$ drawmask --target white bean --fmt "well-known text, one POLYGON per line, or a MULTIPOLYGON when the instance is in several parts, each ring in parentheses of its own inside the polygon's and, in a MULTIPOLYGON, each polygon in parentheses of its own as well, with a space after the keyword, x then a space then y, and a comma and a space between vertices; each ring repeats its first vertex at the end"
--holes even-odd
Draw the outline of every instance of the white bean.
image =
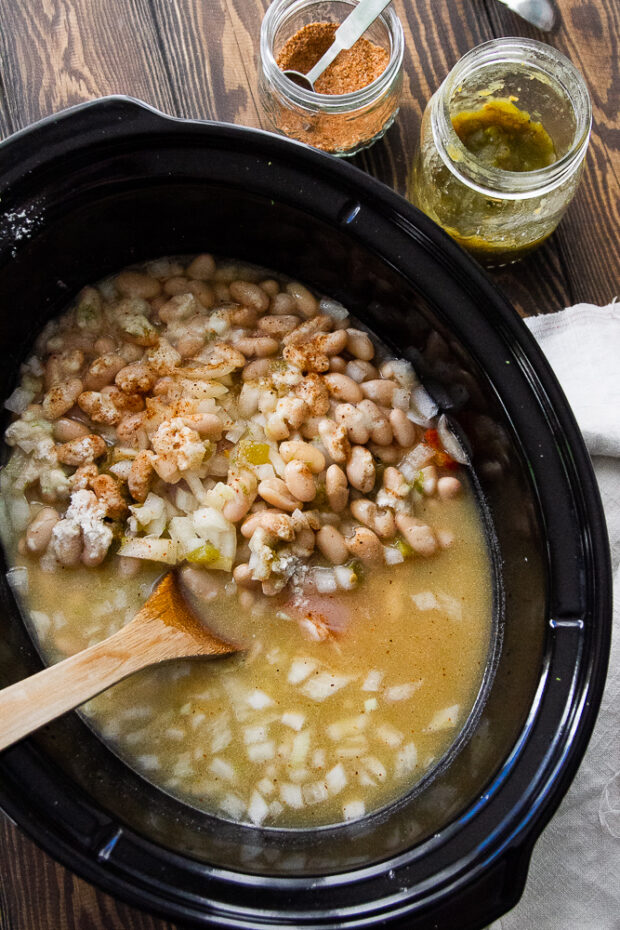
POLYGON ((49 420, 53 420, 57 419, 67 412, 76 402, 83 389, 82 381, 77 378, 72 378, 56 384, 48 391, 42 401, 42 405, 44 416, 49 420))
POLYGON ((437 491, 439 498, 443 500, 450 499, 456 496, 461 492, 462 488, 460 480, 454 477, 449 476, 445 476, 438 479, 437 484, 437 491))
POLYGON ((345 539, 338 529, 329 525, 323 525, 316 536, 316 544, 323 555, 327 559, 333 564, 338 565, 343 564, 349 557, 349 551, 345 539))
POLYGON ((357 358, 363 361, 369 361, 374 357, 375 351, 373 344, 367 333, 356 329, 350 328, 346 330, 347 339, 346 340, 347 350, 357 358))
POLYGON ((335 418, 347 431, 348 436, 351 442, 360 445, 364 445, 369 440, 370 434, 369 428, 364 415, 354 404, 347 403, 337 405, 334 412, 335 418))
POLYGON ((54 422, 53 431, 54 439, 59 442, 68 442, 77 439, 82 438, 90 433, 90 429, 82 422, 68 418, 60 418, 54 422))
POLYGON ((292 495, 300 501, 307 502, 313 500, 316 495, 316 486, 313 474, 308 465, 301 461, 294 459, 286 464, 285 473, 285 479, 286 485, 292 495))
POLYGON ((395 535, 396 527, 394 515, 390 509, 379 509, 374 502, 361 498, 351 502, 350 509, 352 514, 359 522, 364 524, 371 529, 382 539, 391 539, 395 535))
POLYGON ((378 379, 378 372, 376 367, 369 362, 359 359, 355 359, 346 363, 345 373, 358 383, 369 380, 378 379))
POLYGON ((258 483, 257 479, 253 472, 247 469, 228 475, 227 485, 233 490, 235 497, 227 501, 222 509, 223 516, 231 522, 235 523, 245 516, 256 499, 258 483))
POLYGON ((28 527, 26 531, 25 541, 26 549, 30 554, 41 554, 46 550, 51 538, 54 527, 60 518, 58 513, 53 507, 43 507, 37 514, 28 527))
POLYGON ((247 563, 243 563, 236 566, 233 570, 233 577, 238 586, 250 590, 254 590, 260 588, 260 581, 254 580, 249 566, 247 563))
POLYGON ((416 440, 416 429, 414 423, 409 419, 404 411, 397 408, 391 410, 389 417, 395 439, 398 444, 404 448, 408 448, 414 445, 416 440))
POLYGON ((359 385, 346 375, 335 372, 325 374, 323 381, 326 385, 329 392, 336 399, 348 403, 355 404, 362 400, 364 395, 359 385))
POLYGON ((373 458, 369 450, 362 446, 357 445, 352 447, 350 458, 346 466, 346 474, 351 485, 358 490, 365 494, 371 492, 374 486, 376 478, 376 473, 373 458))
POLYGON ((364 396, 374 401, 382 406, 391 407, 394 393, 397 388, 396 382, 384 379, 376 379, 363 382, 360 386, 364 396))
POLYGON ((368 399, 364 399, 358 405, 358 409, 362 414, 368 424, 370 432, 370 439, 375 443, 382 446, 386 446, 392 443, 393 435, 392 428, 389 420, 374 402, 368 399))
POLYGON ((318 313, 318 302, 308 289, 298 282, 291 282, 286 287, 286 291, 294 300, 297 310, 303 318, 308 319, 314 316, 318 313))
POLYGON ((345 427, 342 424, 338 425, 331 420, 327 419, 322 419, 319 423, 318 428, 319 434, 328 453, 332 460, 337 463, 342 463, 346 462, 350 454, 350 444, 345 427))
POLYGON ((230 295, 233 299, 246 306, 250 307, 259 313, 263 313, 269 308, 269 296, 257 285, 247 281, 238 280, 230 283, 229 287, 230 295))
POLYGON ((437 540, 430 526, 415 518, 406 514, 400 513, 396 515, 396 524, 398 529, 402 534, 407 542, 416 553, 425 557, 433 555, 437 549, 437 540))
POLYGON ((378 564, 384 561, 383 546, 375 533, 371 530, 365 527, 357 527, 352 536, 346 538, 346 544, 352 556, 367 564, 378 564))
POLYGON ((269 504, 278 509, 291 513, 299 508, 301 498, 294 496, 289 487, 288 483, 279 478, 276 477, 262 480, 258 485, 258 494, 269 504))
POLYGON ((301 440, 291 440, 286 442, 282 442, 279 447, 279 453, 286 464, 295 459, 305 463, 313 474, 317 474, 325 469, 325 458, 322 452, 316 447, 301 440))
POLYGON ((326 473, 326 493, 330 506, 335 513, 340 513, 347 507, 349 493, 347 477, 341 468, 338 465, 334 464, 329 466, 326 473))
POLYGON ((186 269, 187 275, 191 278, 204 281, 212 279, 216 266, 213 256, 207 253, 203 253, 194 258, 186 269))
POLYGON ((267 357, 273 355, 278 351, 279 345, 278 341, 270 336, 269 335, 259 336, 246 337, 239 339, 235 342, 235 347, 245 355, 250 357, 254 356, 260 358, 267 357))

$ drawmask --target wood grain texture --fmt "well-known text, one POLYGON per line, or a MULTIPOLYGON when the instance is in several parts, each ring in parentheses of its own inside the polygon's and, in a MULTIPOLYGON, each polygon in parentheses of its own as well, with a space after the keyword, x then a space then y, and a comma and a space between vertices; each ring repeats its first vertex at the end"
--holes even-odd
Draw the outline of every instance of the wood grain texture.
MULTIPOLYGON (((113 93, 127 93, 176 116, 222 120, 257 127, 264 126, 257 90, 258 37, 266 0, 0 0, 0 135, 4 136, 42 117, 83 100, 113 93)), ((545 37, 494 0, 393 0, 406 34, 404 98, 400 116, 383 141, 353 161, 403 194, 426 102, 458 58, 477 43, 502 35, 526 36, 545 41, 567 54, 585 76, 593 101, 594 127, 581 188, 558 230, 540 250, 517 266, 492 273, 493 277, 523 314, 552 312, 577 301, 605 303, 619 293, 620 163, 620 7, 616 0, 557 0, 561 19, 554 33, 545 37)), ((0 820, 0 930, 173 930, 172 926, 116 902, 55 864, 7 821, 0 820)))

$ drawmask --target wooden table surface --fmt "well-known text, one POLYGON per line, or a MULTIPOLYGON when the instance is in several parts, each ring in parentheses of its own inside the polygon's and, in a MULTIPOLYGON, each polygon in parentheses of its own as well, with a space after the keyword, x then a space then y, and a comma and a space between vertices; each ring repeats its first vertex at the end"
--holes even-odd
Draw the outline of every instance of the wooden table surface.
MULTIPOLYGON (((114 93, 131 94, 175 116, 221 120, 256 127, 263 125, 256 80, 258 34, 266 0, 0 0, 0 135, 5 136, 49 114, 87 99, 114 93)), ((619 293, 620 163, 620 13, 616 0, 558 0, 561 21, 553 34, 544 36, 494 0, 393 0, 406 35, 405 94, 400 116, 384 140, 355 159, 356 164, 404 194, 424 105, 455 62, 472 47, 493 37, 513 35, 543 39, 566 54, 585 76, 593 101, 594 125, 582 185, 559 229, 539 251, 517 267, 494 272, 496 279, 522 314, 548 313, 582 301, 605 304, 619 293)), ((0 930, 172 930, 172 925, 152 918, 113 900, 56 864, 3 817, 0 821, 0 930)))

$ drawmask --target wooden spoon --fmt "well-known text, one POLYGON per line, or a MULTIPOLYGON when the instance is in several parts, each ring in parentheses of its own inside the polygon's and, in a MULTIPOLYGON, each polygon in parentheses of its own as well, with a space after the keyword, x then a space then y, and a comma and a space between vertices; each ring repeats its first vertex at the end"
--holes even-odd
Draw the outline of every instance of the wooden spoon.
POLYGON ((218 639, 198 621, 181 594, 173 573, 167 573, 130 623, 103 641, 0 691, 0 751, 57 717, 81 704, 136 671, 171 659, 232 654, 242 647, 218 639))

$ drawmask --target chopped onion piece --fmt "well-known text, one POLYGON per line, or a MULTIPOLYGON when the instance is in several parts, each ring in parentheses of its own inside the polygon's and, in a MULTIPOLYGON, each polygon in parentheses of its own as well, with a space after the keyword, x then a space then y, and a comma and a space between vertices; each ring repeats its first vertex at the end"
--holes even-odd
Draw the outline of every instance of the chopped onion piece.
POLYGON ((437 428, 438 436, 445 451, 457 462, 464 465, 470 465, 469 458, 459 439, 458 439, 450 425, 445 414, 442 414, 438 421, 437 428))
POLYGON ((425 591, 410 595, 411 599, 417 608, 422 611, 426 611, 438 609, 440 605, 434 593, 430 591, 425 591))
POLYGON ((411 773, 415 768, 417 764, 417 750, 414 743, 410 742, 403 747, 396 755, 395 764, 395 777, 400 778, 411 773))
POLYGON ((349 311, 339 302, 330 298, 321 298, 319 305, 319 312, 329 316, 336 321, 343 321, 347 319, 349 315, 349 311))
POLYGON ((304 807, 304 803, 301 786, 293 784, 289 782, 285 782, 280 787, 280 796, 282 801, 288 806, 294 809, 300 809, 304 807))
POLYGON ((403 739, 403 734, 390 724, 384 723, 376 728, 376 736, 380 741, 393 748, 401 744, 403 739))
POLYGON ((322 594, 328 594, 336 592, 338 588, 337 581, 333 569, 322 567, 317 567, 312 571, 311 576, 318 592, 322 594))
POLYGON ((232 818, 238 821, 242 817, 246 810, 246 805, 237 795, 231 792, 225 795, 220 802, 220 808, 232 818))
POLYGON ((302 682, 314 671, 317 666, 316 660, 309 658, 297 658, 292 661, 288 675, 286 680, 291 684, 298 684, 302 682))
POLYGON ((327 735, 333 742, 338 742, 350 736, 355 736, 363 731, 368 723, 367 718, 363 715, 341 720, 327 726, 327 735))
POLYGON ((262 823, 269 812, 269 808, 259 791, 254 790, 251 796, 248 808, 248 816, 252 823, 259 825, 262 823))
POLYGON ((275 757, 275 745, 273 741, 266 741, 266 742, 254 744, 247 747, 247 754, 250 761, 254 763, 262 763, 275 757))
POLYGON ((363 801, 359 800, 355 800, 343 805, 343 815, 345 820, 360 819, 365 813, 365 805, 363 801))
POLYGON ((351 590, 355 588, 358 582, 358 578, 353 569, 344 565, 334 566, 333 571, 338 587, 344 590, 351 590))
POLYGON ((393 565, 403 563, 405 560, 404 556, 397 547, 390 546, 384 546, 384 556, 386 565, 393 565))
POLYGON ((267 727, 262 725, 252 726, 246 728, 243 732, 244 744, 249 745, 265 741, 267 738, 267 727))
POLYGON ((327 800, 329 796, 329 793, 326 786, 323 782, 314 782, 316 783, 307 784, 302 787, 303 798, 306 804, 311 805, 327 800))
POLYGON ((267 797, 274 793, 275 789, 275 785, 269 778, 265 777, 260 780, 257 785, 257 789, 261 792, 262 795, 267 797))
POLYGON ((159 539, 147 537, 129 538, 124 539, 119 550, 119 555, 134 558, 163 562, 169 564, 176 564, 178 560, 176 543, 170 539, 159 539))
POLYGON ((387 777, 387 769, 377 757, 373 756, 366 756, 362 761, 367 771, 374 777, 380 781, 384 781, 387 777))
POLYGON ((339 763, 329 771, 328 771, 325 777, 325 783, 329 792, 332 796, 336 795, 346 787, 348 781, 344 767, 341 762, 339 763))
POLYGON ((12 590, 23 595, 27 593, 28 589, 28 570, 26 566, 15 566, 7 571, 6 576, 7 581, 12 590))
POLYGON ((460 708, 460 704, 455 704, 437 711, 426 728, 424 732, 433 732, 453 728, 456 724, 459 716, 460 708))
POLYGON ((4 407, 11 412, 18 415, 23 413, 31 403, 35 395, 33 391, 18 386, 6 400, 4 403, 4 407))
POLYGON ((374 711, 378 708, 378 702, 376 698, 370 698, 364 702, 364 712, 367 713, 374 711))
POLYGON ((136 760, 138 768, 139 768, 145 771, 153 771, 160 768, 160 760, 155 754, 145 754, 137 756, 136 760))
POLYGON ((223 779, 228 782, 233 782, 235 779, 235 771, 233 766, 226 760, 220 757, 216 757, 212 759, 208 770, 217 777, 223 779))
POLYGON ((310 730, 306 730, 299 733, 294 737, 289 761, 291 765, 298 765, 304 761, 308 753, 310 745, 310 730))
POLYGON ((371 669, 368 673, 364 682, 361 687, 361 691, 374 692, 379 691, 384 674, 381 670, 371 669))
POLYGON ((281 720, 282 724, 296 731, 300 731, 305 721, 305 715, 300 712, 286 712, 282 715, 281 720))
POLYGON ((258 688, 247 697, 247 702, 253 709, 258 710, 263 709, 273 704, 273 699, 258 688))
POLYGON ((411 418, 420 425, 427 426, 436 415, 439 409, 437 404, 422 385, 420 384, 414 386, 411 393, 410 408, 411 418))
POLYGON ((405 683, 387 688, 384 693, 385 699, 390 702, 396 702, 409 699, 421 686, 423 682, 420 680, 418 681, 405 683))
POLYGON ((351 680, 349 676, 338 675, 328 672, 321 672, 307 681, 301 689, 306 696, 318 702, 322 701, 336 693, 348 684, 351 680))

